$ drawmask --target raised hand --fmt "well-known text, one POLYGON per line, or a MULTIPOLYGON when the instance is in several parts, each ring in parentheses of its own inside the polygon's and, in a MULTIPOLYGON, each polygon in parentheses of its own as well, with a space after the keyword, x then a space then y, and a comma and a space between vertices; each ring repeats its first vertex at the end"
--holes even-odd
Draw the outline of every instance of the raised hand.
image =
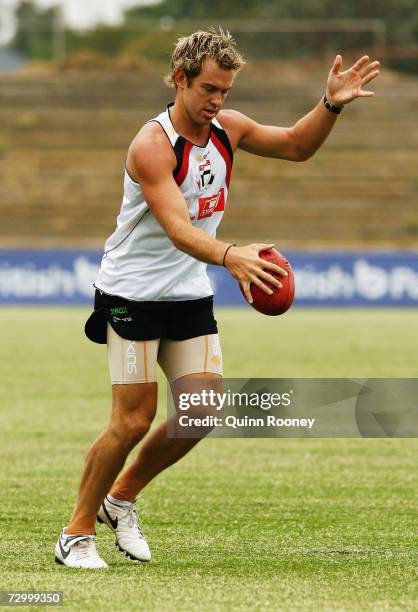
POLYGON ((337 55, 332 68, 330 71, 327 83, 326 96, 331 103, 337 106, 342 106, 359 97, 371 97, 375 95, 373 91, 366 91, 361 88, 379 75, 379 61, 374 61, 369 64, 369 56, 364 56, 357 60, 351 68, 345 71, 341 71, 343 61, 341 55, 337 55))

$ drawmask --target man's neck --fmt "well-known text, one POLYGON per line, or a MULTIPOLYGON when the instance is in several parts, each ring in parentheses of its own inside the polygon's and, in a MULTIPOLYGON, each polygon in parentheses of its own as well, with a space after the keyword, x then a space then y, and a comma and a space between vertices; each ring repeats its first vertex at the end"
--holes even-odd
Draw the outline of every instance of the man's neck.
POLYGON ((169 109, 170 116, 173 126, 177 133, 198 146, 205 146, 208 140, 210 132, 210 125, 200 125, 193 122, 184 106, 181 102, 176 100, 175 104, 169 109))

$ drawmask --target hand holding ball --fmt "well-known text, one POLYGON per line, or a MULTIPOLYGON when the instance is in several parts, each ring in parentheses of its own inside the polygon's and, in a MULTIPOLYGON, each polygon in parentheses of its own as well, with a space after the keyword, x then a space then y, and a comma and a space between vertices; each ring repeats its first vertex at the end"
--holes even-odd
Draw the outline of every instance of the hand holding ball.
MULTIPOLYGON (((273 263, 287 271, 288 276, 280 276, 274 273, 272 275, 279 279, 282 287, 278 288, 265 281, 264 282, 273 292, 270 296, 252 282, 250 289, 253 300, 251 306, 261 313, 271 316, 276 316, 285 313, 291 306, 294 298, 295 288, 294 276, 292 268, 286 258, 274 248, 269 248, 259 253, 259 257, 265 260, 273 263)), ((241 288, 244 298, 245 296, 241 288)))

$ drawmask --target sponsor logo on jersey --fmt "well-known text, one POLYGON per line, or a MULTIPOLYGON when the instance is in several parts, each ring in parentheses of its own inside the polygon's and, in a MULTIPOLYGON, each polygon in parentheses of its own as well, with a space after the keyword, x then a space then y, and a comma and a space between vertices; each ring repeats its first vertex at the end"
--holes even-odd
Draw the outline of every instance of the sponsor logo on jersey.
POLYGON ((199 198, 198 201, 199 208, 198 219, 208 218, 212 216, 215 212, 224 211, 225 205, 225 201, 224 188, 221 188, 216 194, 211 196, 199 198))

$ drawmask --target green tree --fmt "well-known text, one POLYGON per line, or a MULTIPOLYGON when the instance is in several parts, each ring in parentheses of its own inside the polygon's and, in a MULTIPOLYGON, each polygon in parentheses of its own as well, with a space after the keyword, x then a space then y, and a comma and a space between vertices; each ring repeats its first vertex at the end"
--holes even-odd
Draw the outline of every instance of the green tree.
POLYGON ((397 44, 404 43, 418 43, 418 7, 417 0, 352 0, 345 2, 338 0, 287 0, 274 1, 268 0, 220 0, 164 0, 156 5, 132 7, 125 12, 126 21, 143 18, 160 18, 164 16, 168 16, 174 19, 203 19, 208 20, 246 18, 301 18, 305 19, 314 18, 379 18, 385 20, 388 34, 388 42, 397 44))
MULTIPOLYGON (((236 19, 323 19, 379 19, 384 21, 386 33, 386 50, 380 49, 381 56, 389 67, 405 72, 418 73, 418 0, 352 0, 345 2, 337 0, 227 0, 163 0, 156 4, 132 7, 125 12, 125 23, 132 28, 134 23, 145 24, 147 20, 155 20, 155 25, 150 28, 155 32, 159 30, 158 21, 165 17, 175 20, 192 20, 205 26, 209 23, 216 27, 218 24, 228 27, 228 21, 236 19)), ((323 52, 330 53, 350 49, 371 49, 371 44, 376 40, 371 31, 359 32, 354 31, 318 32, 284 32, 264 31, 261 24, 258 31, 248 33, 237 31, 230 25, 231 30, 245 56, 256 58, 299 57, 323 52)), ((177 33, 188 34, 174 25, 170 33, 174 39, 177 33)), ((142 51, 152 57, 152 46, 143 44, 142 51)), ((152 39, 151 32, 137 35, 144 43, 146 38, 152 39)), ((164 55, 168 56, 172 45, 164 44, 164 55)), ((137 43, 136 48, 141 50, 141 45, 137 43)))
POLYGON ((31 0, 21 0, 17 6, 15 12, 15 17, 17 26, 15 35, 12 44, 15 48, 31 58, 46 59, 51 59, 54 54, 54 35, 56 22, 61 16, 60 7, 53 7, 46 9, 40 9, 31 0))

